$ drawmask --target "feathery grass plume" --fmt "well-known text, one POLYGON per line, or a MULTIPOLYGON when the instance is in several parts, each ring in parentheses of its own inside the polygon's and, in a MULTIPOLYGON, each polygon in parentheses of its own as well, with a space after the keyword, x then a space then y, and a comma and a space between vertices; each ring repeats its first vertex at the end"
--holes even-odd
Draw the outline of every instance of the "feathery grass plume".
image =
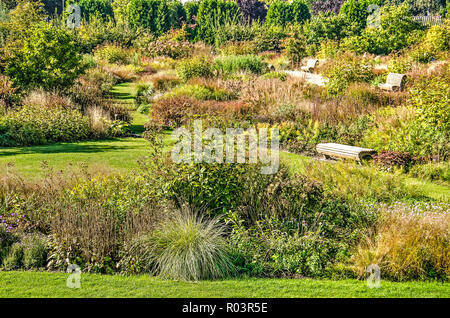
POLYGON ((150 234, 142 236, 133 242, 130 252, 137 256, 136 264, 142 265, 145 270, 149 270, 152 275, 159 275, 163 278, 188 281, 196 281, 204 279, 214 279, 226 277, 233 273, 233 267, 228 254, 225 238, 225 227, 219 223, 218 219, 207 219, 202 215, 184 206, 174 217, 163 223, 150 234))

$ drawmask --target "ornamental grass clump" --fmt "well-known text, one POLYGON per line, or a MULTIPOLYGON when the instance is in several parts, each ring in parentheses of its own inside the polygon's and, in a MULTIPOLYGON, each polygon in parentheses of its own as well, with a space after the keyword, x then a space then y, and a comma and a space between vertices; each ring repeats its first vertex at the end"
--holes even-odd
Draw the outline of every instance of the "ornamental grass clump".
POLYGON ((366 267, 371 264, 377 264, 380 268, 382 277, 400 281, 415 279, 437 279, 448 281, 450 274, 450 233, 450 205, 445 203, 423 203, 407 204, 398 202, 390 206, 384 205, 380 206, 381 218, 376 227, 375 234, 360 243, 352 257, 356 271, 362 276, 366 267))
POLYGON ((233 273, 233 266, 230 260, 224 235, 225 227, 219 223, 218 219, 208 219, 187 209, 183 208, 175 217, 163 223, 149 235, 142 236, 133 243, 133 247, 128 250, 137 258, 134 263, 140 264, 154 275, 158 275, 162 278, 189 281, 196 281, 204 279, 214 279, 226 277, 233 273))

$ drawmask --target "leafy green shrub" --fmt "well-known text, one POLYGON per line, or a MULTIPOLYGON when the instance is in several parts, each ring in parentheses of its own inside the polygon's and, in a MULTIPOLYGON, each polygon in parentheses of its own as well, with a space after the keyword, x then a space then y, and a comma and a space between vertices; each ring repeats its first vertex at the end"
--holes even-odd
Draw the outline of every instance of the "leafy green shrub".
POLYGON ((423 42, 419 46, 416 51, 413 51, 413 58, 420 62, 428 63, 433 58, 438 58, 447 52, 450 48, 450 24, 447 23, 441 26, 433 26, 426 32, 423 42))
POLYGON ((21 243, 24 247, 23 263, 25 269, 37 269, 45 267, 47 262, 47 257, 49 249, 48 241, 45 236, 37 235, 27 235, 22 241, 21 243))
POLYGON ((194 48, 189 42, 185 41, 177 41, 169 39, 164 37, 154 41, 150 42, 146 48, 146 52, 152 57, 163 56, 169 57, 175 59, 182 58, 186 58, 190 56, 194 49, 194 48))
POLYGON ((320 13, 319 15, 315 16, 310 20, 306 22, 303 26, 304 34, 306 38, 308 44, 318 46, 328 40, 340 40, 346 37, 358 34, 358 26, 349 22, 343 15, 327 14, 320 13))
POLYGON ((186 59, 181 61, 177 64, 176 70, 179 77, 185 82, 192 78, 199 77, 203 77, 207 78, 212 76, 212 72, 211 61, 205 56, 197 56, 190 59, 186 59))
POLYGON ((411 91, 409 103, 417 112, 417 123, 423 130, 434 133, 440 133, 449 138, 450 126, 450 85, 448 81, 448 77, 450 73, 450 67, 447 65, 440 74, 434 75, 432 79, 423 77, 411 91))
POLYGON ((44 22, 36 25, 25 31, 21 38, 18 42, 8 42, 6 49, 9 53, 6 62, 5 74, 8 75, 16 86, 27 89, 37 87, 41 87, 47 90, 62 89, 72 86, 75 80, 82 72, 84 68, 81 62, 82 58, 76 45, 74 35, 65 29, 53 26, 44 22))
POLYGON ((283 50, 284 55, 290 59, 292 65, 299 65, 302 59, 307 56, 306 49, 306 43, 305 39, 302 34, 301 29, 293 27, 289 32, 289 34, 287 38, 283 40, 282 44, 283 50))
POLYGON ((120 175, 104 177, 96 177, 80 182, 59 194, 51 204, 52 214, 48 222, 52 236, 49 268, 63 269, 68 263, 80 265, 86 271, 109 273, 116 271, 120 248, 134 236, 141 232, 150 231, 164 217, 168 215, 167 207, 163 203, 159 194, 161 189, 157 189, 145 181, 142 174, 131 173, 127 175, 120 175))
POLYGON ((218 47, 228 44, 230 42, 236 42, 238 45, 242 42, 251 41, 254 37, 258 27, 256 23, 250 26, 242 23, 236 22, 226 22, 218 26, 215 32, 214 44, 218 47))
POLYGON ((192 97, 196 99, 203 100, 216 100, 221 101, 234 99, 235 96, 234 93, 221 89, 216 89, 212 87, 195 84, 194 85, 186 84, 187 85, 180 86, 174 89, 167 93, 164 97, 172 97, 183 96, 192 97))
POLYGON ((225 238, 225 227, 216 219, 209 220, 202 216, 189 211, 184 211, 171 219, 157 226, 153 232, 134 240, 128 254, 134 256, 133 263, 142 264, 143 272, 149 271, 153 274, 163 277, 161 278, 191 281, 196 281, 204 279, 214 279, 226 277, 233 273, 233 268, 231 263, 225 238))
POLYGON ((408 6, 404 4, 400 6, 391 5, 393 6, 386 5, 381 8, 380 23, 380 28, 367 28, 362 34, 362 40, 369 43, 367 50, 369 53, 378 54, 388 54, 394 51, 400 50, 412 44, 411 40, 416 41, 421 38, 416 36, 412 38, 409 36, 421 28, 420 24, 414 21, 408 10, 408 6))
POLYGON ((368 82, 374 77, 371 68, 370 61, 365 60, 352 54, 344 54, 335 60, 324 69, 323 74, 330 79, 328 86, 328 92, 333 95, 337 95, 343 93, 350 83, 359 82, 368 82))
POLYGON ((367 6, 365 2, 366 1, 347 0, 342 6, 340 10, 340 14, 345 16, 349 21, 358 25, 360 29, 364 29, 366 26, 368 14, 367 10, 367 6))
POLYGON ((263 73, 265 65, 261 58, 255 55, 240 55, 236 56, 230 55, 216 58, 213 64, 213 68, 219 72, 220 74, 227 75, 239 72, 249 72, 257 74, 263 73))
POLYGON ((157 74, 153 76, 152 75, 151 81, 153 85, 153 88, 157 91, 166 91, 180 84, 181 83, 180 78, 173 74, 164 73, 162 74, 157 74))
POLYGON ((280 52, 282 47, 282 40, 287 37, 287 34, 283 27, 275 25, 265 25, 258 29, 254 41, 257 52, 271 51, 275 51, 280 52))
POLYGON ((0 265, 2 264, 4 259, 8 254, 10 248, 17 239, 11 232, 7 230, 7 228, 3 222, 3 215, 1 215, 0 222, 0 265))
POLYGON ((444 184, 450 185, 450 162, 443 162, 441 163, 437 163, 419 164, 415 165, 410 169, 409 174, 413 177, 422 179, 430 181, 435 181, 440 182, 444 184))
POLYGON ((95 57, 106 61, 109 63, 128 64, 130 56, 130 55, 129 51, 117 45, 112 44, 109 44, 98 47, 94 52, 95 57))
POLYGON ((32 106, 24 106, 16 111, 12 111, 8 113, 0 119, 0 146, 26 146, 50 143, 53 142, 70 142, 82 140, 89 138, 91 131, 90 121, 77 110, 65 109, 60 107, 56 107, 51 109, 32 106))

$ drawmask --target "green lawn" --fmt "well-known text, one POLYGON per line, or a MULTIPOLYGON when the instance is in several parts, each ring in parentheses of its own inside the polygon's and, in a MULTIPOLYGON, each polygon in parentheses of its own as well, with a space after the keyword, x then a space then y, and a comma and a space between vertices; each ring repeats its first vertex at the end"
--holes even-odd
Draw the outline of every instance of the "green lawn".
POLYGON ((71 289, 66 286, 66 280, 70 274, 62 273, 36 272, 0 272, 0 297, 158 297, 164 298, 171 297, 201 298, 205 297, 242 298, 269 298, 280 297, 284 298, 325 297, 421 297, 450 297, 450 284, 435 282, 417 282, 397 283, 385 281, 381 281, 381 287, 372 289, 368 288, 365 281, 352 280, 334 281, 329 280, 293 279, 234 279, 219 281, 204 281, 196 283, 167 281, 156 278, 152 278, 147 275, 125 277, 119 276, 92 274, 81 274, 81 289, 71 289))
MULTIPOLYGON (((43 176, 42 162, 47 162, 48 166, 56 170, 63 170, 71 164, 73 165, 86 164, 91 171, 99 170, 126 171, 137 167, 137 160, 147 154, 149 147, 148 141, 142 138, 120 138, 112 140, 91 141, 72 143, 59 143, 41 146, 5 148, 0 148, 0 173, 4 173, 7 163, 14 163, 14 171, 27 178, 36 179, 43 176)), ((163 137, 168 150, 171 145, 170 132, 166 132, 163 137)))

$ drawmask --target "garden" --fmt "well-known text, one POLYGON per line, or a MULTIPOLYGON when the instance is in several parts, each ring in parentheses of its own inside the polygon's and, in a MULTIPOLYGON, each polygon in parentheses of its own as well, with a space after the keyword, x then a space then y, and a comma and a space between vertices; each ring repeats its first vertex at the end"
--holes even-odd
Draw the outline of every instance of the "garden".
POLYGON ((189 0, 71 0, 64 2, 45 0, 0 0, 0 297, 450 297, 450 2, 443 0, 420 1, 404 0, 189 0), (261 174, 262 163, 249 160, 251 150, 244 149, 244 162, 175 162, 170 154, 176 143, 171 134, 181 129, 191 133, 200 120, 203 127, 224 133, 230 129, 259 132, 268 130, 279 145, 279 168, 272 174, 261 174), (336 159, 319 155, 317 145, 326 143, 352 146, 372 150, 371 160, 336 159), (66 288, 67 271, 75 266, 81 270, 81 289, 66 288), (381 277, 381 288, 369 288, 367 282, 375 265, 381 277), (391 85, 392 74, 402 75, 399 84, 391 85))

